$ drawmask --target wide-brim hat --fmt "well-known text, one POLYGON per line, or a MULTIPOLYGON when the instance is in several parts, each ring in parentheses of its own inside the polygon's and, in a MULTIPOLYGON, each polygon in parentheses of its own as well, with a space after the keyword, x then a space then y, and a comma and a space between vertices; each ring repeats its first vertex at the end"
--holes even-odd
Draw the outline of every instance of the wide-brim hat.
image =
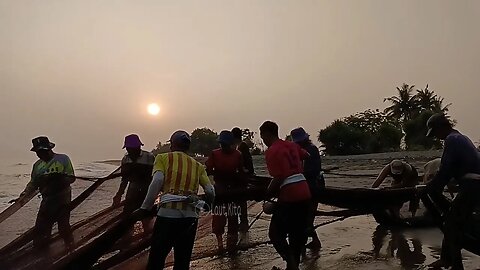
POLYGON ((123 148, 136 148, 140 147, 144 145, 141 141, 138 135, 134 134, 129 134, 131 135, 126 136, 124 141, 124 145, 123 148))
POLYGON ((291 134, 292 141, 296 143, 305 141, 309 139, 309 134, 301 127, 300 127, 291 131, 290 136, 291 134))
POLYGON ((33 139, 32 140, 33 147, 30 150, 34 152, 36 152, 40 150, 50 150, 54 148, 55 147, 55 143, 49 141, 48 137, 44 136, 40 136, 33 139))

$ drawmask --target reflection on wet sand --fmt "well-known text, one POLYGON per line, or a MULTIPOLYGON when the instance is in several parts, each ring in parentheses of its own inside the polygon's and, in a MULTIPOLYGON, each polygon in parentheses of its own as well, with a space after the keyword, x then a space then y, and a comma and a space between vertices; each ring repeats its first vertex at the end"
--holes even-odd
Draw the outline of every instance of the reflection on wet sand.
POLYGON ((403 269, 416 269, 426 261, 426 257, 423 253, 421 241, 417 238, 407 239, 401 229, 394 228, 390 229, 383 226, 379 225, 374 232, 372 237, 373 251, 376 258, 382 257, 381 250, 386 244, 386 255, 388 259, 394 257, 399 259, 403 269))

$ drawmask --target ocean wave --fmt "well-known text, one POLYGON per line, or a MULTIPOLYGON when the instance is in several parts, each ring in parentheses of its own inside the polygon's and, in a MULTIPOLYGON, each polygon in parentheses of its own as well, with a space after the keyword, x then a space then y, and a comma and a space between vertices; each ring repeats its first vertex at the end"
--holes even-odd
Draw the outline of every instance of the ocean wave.
POLYGON ((25 166, 30 164, 24 163, 16 163, 11 165, 12 166, 25 166))
POLYGON ((119 166, 121 162, 121 160, 113 159, 111 160, 95 161, 93 162, 95 163, 106 164, 110 165, 114 165, 119 166))

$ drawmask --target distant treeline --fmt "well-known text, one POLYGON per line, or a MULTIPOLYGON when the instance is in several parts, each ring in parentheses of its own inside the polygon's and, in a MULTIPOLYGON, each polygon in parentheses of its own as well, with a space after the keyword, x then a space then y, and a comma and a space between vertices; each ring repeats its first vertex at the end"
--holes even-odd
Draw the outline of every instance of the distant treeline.
MULTIPOLYGON (((404 84, 400 87, 396 87, 397 95, 385 98, 383 102, 388 102, 389 106, 384 109, 368 110, 335 120, 327 127, 319 131, 318 140, 322 145, 324 152, 329 155, 343 155, 362 154, 407 150, 424 150, 437 149, 442 146, 440 141, 426 137, 426 122, 431 115, 438 112, 448 113, 450 103, 444 106, 444 99, 431 90, 428 85, 423 89, 416 90, 414 85, 404 84)), ((195 129, 191 134, 191 154, 198 156, 208 156, 213 149, 218 148, 217 138, 218 134, 213 130, 205 127, 195 129)), ((253 155, 259 155, 264 152, 265 147, 260 139, 255 137, 256 133, 247 128, 243 132, 243 140, 249 145, 253 155)), ((159 142, 157 147, 152 151, 156 154, 170 151, 170 145, 159 142)))
MULTIPOLYGON (((213 150, 219 147, 217 140, 218 134, 213 130, 205 127, 195 129, 191 134, 191 144, 190 151, 192 155, 199 156, 208 156, 211 152, 213 150)), ((247 128, 242 130, 242 139, 246 142, 250 149, 253 155, 259 155, 263 153, 264 146, 261 141, 254 142, 255 132, 251 131, 247 128)), ((170 144, 168 143, 162 144, 160 141, 152 152, 155 154, 164 153, 170 151, 170 144)))
POLYGON ((451 103, 444 106, 444 99, 435 94, 433 90, 429 90, 428 85, 423 89, 416 91, 414 85, 403 84, 401 87, 396 87, 397 95, 383 99, 384 101, 390 103, 388 107, 383 110, 369 110, 336 120, 327 127, 319 131, 318 140, 322 143, 326 153, 330 155, 342 155, 361 154, 396 151, 403 149, 410 150, 422 150, 437 149, 442 146, 440 141, 426 137, 427 128, 426 123, 429 117, 435 113, 442 112, 446 114, 451 103))

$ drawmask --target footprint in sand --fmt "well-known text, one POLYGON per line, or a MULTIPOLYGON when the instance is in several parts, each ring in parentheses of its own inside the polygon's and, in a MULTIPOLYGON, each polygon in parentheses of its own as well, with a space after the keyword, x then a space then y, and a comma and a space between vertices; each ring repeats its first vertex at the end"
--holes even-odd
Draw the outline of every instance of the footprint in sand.
POLYGON ((331 249, 329 253, 329 255, 333 255, 338 253, 342 250, 341 246, 340 248, 331 249))

